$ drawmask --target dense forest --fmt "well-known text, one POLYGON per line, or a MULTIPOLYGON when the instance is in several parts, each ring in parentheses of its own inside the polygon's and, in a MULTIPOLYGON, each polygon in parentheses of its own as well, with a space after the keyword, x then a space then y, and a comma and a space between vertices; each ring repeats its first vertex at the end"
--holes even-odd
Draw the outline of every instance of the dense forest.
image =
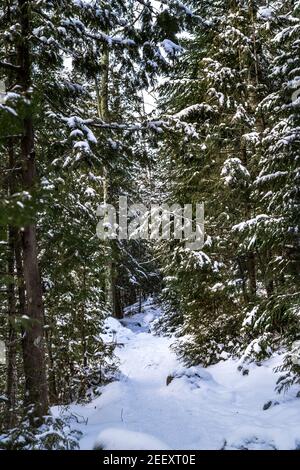
POLYGON ((198 366, 205 368, 232 360, 239 375, 247 380, 253 364, 259 366, 277 356, 273 370, 275 395, 300 398, 300 1, 287 0, 0 0, 0 423, 0 449, 77 449, 80 436, 66 410, 61 417, 51 411, 59 406, 65 410, 74 403, 87 403, 99 396, 108 384, 118 379, 119 360, 116 354, 118 340, 104 340, 108 322, 125 321, 131 311, 140 316, 152 298, 162 311, 155 322, 154 334, 172 339, 171 351, 189 371, 198 366), (187 247, 186 240, 163 236, 100 239, 96 232, 101 204, 117 205, 121 195, 134 205, 205 203, 205 239, 201 250, 187 247))

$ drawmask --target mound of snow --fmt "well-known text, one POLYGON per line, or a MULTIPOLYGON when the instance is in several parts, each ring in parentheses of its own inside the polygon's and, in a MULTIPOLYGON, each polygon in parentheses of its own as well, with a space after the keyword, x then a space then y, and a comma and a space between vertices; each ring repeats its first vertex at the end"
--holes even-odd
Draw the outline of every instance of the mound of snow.
POLYGON ((182 366, 175 369, 167 378, 166 384, 168 385, 172 383, 176 379, 184 379, 188 383, 194 386, 199 387, 199 381, 213 381, 213 377, 211 375, 208 371, 201 367, 191 367, 187 368, 182 366))
POLYGON ((100 433, 95 444, 95 449, 108 450, 166 450, 171 449, 165 443, 154 437, 150 435, 145 433, 129 431, 124 429, 116 428, 110 428, 105 430, 100 433))
MULTIPOLYGON (((247 450, 298 450, 299 448, 300 439, 296 437, 297 435, 297 427, 293 426, 289 429, 285 429, 284 434, 280 427, 267 427, 256 425, 241 425, 229 435, 226 441, 226 450, 234 449, 247 450)), ((299 434, 299 427, 298 432, 299 434)))
POLYGON ((101 336, 105 343, 114 342, 119 344, 126 343, 131 339, 133 334, 132 331, 125 327, 116 319, 112 317, 108 317, 104 323, 104 331, 101 336))

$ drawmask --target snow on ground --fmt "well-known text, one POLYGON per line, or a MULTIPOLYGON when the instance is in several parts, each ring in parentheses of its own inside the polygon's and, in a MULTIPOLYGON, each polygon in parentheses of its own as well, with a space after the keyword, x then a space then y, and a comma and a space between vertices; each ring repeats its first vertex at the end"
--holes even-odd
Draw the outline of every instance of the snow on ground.
POLYGON ((249 375, 242 375, 237 369, 238 361, 228 360, 206 369, 196 367, 188 369, 181 365, 171 348, 172 338, 157 336, 151 333, 151 322, 161 314, 151 299, 143 304, 142 313, 135 313, 128 309, 126 318, 121 323, 111 318, 107 320, 106 339, 114 339, 118 344, 116 353, 120 361, 120 380, 105 386, 102 395, 87 405, 71 405, 71 411, 84 418, 86 424, 79 425, 83 435, 80 444, 80 449, 91 449, 96 446, 110 450, 128 450, 191 449, 195 450, 210 449, 300 449, 300 419, 299 402, 292 393, 279 397, 274 390, 276 379, 273 369, 279 361, 278 356, 260 365, 250 365, 249 375), (263 410, 263 406, 270 401, 274 402, 267 410, 263 410))

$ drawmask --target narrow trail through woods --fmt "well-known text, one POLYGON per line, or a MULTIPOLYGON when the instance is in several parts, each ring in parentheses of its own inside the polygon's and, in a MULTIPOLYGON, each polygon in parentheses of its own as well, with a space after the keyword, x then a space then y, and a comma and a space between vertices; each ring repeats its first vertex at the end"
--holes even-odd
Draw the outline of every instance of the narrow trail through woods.
POLYGON ((224 361, 207 369, 199 367, 187 368, 182 365, 171 348, 172 338, 158 336, 153 333, 151 324, 162 312, 150 299, 143 304, 142 313, 126 316, 121 323, 111 318, 107 320, 106 340, 113 338, 118 342, 116 353, 120 361, 120 379, 104 387, 102 395, 87 405, 71 405, 71 411, 84 418, 87 424, 80 425, 83 436, 80 442, 81 449, 92 449, 96 442, 103 448, 111 450, 138 449, 154 450, 163 449, 274 449, 296 449, 300 444, 298 402, 287 395, 281 398, 274 391, 276 376, 272 370, 276 364, 276 357, 260 366, 254 365, 250 366, 249 375, 243 376, 237 369, 238 362, 231 360, 224 361), (263 406, 272 400, 279 403, 263 411, 263 406))

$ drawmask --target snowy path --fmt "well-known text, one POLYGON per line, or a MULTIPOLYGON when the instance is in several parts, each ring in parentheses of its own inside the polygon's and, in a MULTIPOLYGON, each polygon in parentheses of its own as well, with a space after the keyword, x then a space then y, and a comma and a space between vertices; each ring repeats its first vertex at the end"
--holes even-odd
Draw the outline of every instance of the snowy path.
POLYGON ((276 378, 272 370, 276 362, 276 358, 260 367, 253 365, 248 376, 242 376, 237 370, 237 363, 231 360, 220 363, 205 370, 201 368, 185 369, 170 349, 171 338, 154 336, 149 330, 149 324, 160 313, 150 301, 144 305, 144 314, 127 317, 122 326, 116 320, 110 319, 109 325, 114 327, 118 343, 125 345, 117 348, 117 354, 120 360, 121 380, 105 386, 101 396, 88 405, 72 405, 71 410, 87 420, 87 425, 80 425, 83 436, 80 443, 82 449, 92 449, 97 440, 107 449, 113 450, 118 449, 219 449, 224 448, 273 449, 294 449, 300 445, 300 413, 299 402, 290 396, 280 397, 274 392, 276 378), (270 400, 280 401, 280 405, 274 406, 263 412, 263 405, 270 400), (166 378, 175 372, 183 377, 174 379, 167 387, 166 378))

